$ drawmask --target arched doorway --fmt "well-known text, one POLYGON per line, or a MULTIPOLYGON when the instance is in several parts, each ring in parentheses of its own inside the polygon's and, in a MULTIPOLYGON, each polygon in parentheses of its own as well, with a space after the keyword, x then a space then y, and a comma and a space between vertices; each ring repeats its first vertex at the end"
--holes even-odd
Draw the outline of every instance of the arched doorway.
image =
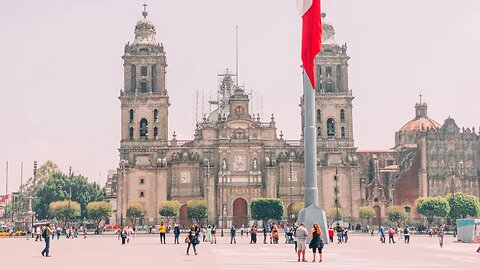
POLYGON ((248 226, 248 206, 246 200, 242 198, 238 198, 234 200, 233 205, 233 214, 232 225, 237 225, 235 226, 240 227, 243 225, 248 226))
POLYGON ((381 220, 381 210, 379 206, 377 205, 373 207, 374 211, 375 211, 374 222, 372 225, 376 225, 380 226, 381 220))
POLYGON ((180 228, 186 228, 190 226, 190 221, 189 223, 188 215, 187 210, 188 212, 187 205, 188 204, 185 204, 181 206, 179 210, 179 224, 180 228))
POLYGON ((287 223, 290 224, 294 224, 296 220, 296 218, 292 216, 292 212, 293 212, 292 210, 294 203, 290 203, 287 208, 287 223))

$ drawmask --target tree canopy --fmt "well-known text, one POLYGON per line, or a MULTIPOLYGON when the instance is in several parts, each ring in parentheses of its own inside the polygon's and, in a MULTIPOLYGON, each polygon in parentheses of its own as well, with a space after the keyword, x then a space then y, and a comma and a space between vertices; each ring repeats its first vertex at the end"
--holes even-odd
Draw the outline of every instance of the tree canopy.
POLYGON ((201 220, 207 217, 208 208, 208 204, 206 200, 200 199, 195 199, 193 200, 188 201, 187 206, 187 213, 189 218, 191 219, 195 219, 196 222, 200 224, 201 220))
POLYGON ((99 225, 102 220, 104 220, 109 219, 112 214, 112 206, 109 202, 103 201, 96 201, 94 202, 89 202, 87 205, 88 218, 95 220, 99 225))
POLYGON ((375 210, 371 207, 365 206, 359 208, 359 217, 368 221, 372 218, 374 218, 375 214, 375 210))
POLYGON ((474 196, 462 193, 458 193, 447 196, 447 199, 450 206, 450 217, 454 219, 458 218, 475 217, 480 214, 480 208, 478 199, 474 196))
POLYGON ((251 205, 251 209, 252 217, 257 220, 267 221, 271 219, 272 220, 281 220, 283 215, 283 202, 281 199, 271 198, 257 198, 252 201, 251 205))
POLYGON ((427 218, 429 227, 435 217, 446 217, 450 211, 450 207, 448 202, 446 198, 442 197, 422 197, 417 200, 417 212, 427 218))
POLYGON ((142 217, 143 217, 145 213, 143 204, 139 202, 130 202, 127 207, 126 214, 129 219, 130 219, 131 223, 135 226, 137 218, 142 217))
POLYGON ((338 208, 338 213, 336 207, 332 207, 332 208, 327 209, 326 214, 327 218, 331 220, 332 221, 338 221, 343 220, 344 214, 342 209, 340 208, 338 208))
POLYGON ((55 201, 50 203, 49 206, 49 210, 50 216, 62 221, 67 222, 67 221, 80 216, 80 212, 81 208, 79 203, 74 201, 71 201, 65 200, 63 201, 55 201))
POLYGON ((178 215, 180 204, 178 201, 164 201, 160 203, 159 210, 159 214, 164 217, 170 218, 178 215))
POLYGON ((400 206, 391 206, 387 207, 386 211, 388 218, 391 222, 396 222, 399 227, 401 223, 407 219, 407 214, 404 208, 400 206))

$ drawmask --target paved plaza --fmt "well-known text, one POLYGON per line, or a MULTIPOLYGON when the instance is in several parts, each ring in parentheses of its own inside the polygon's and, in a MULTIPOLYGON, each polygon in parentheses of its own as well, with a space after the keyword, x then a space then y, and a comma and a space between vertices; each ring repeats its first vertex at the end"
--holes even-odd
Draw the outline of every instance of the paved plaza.
MULTIPOLYGON (((249 239, 237 237, 237 245, 230 245, 228 237, 219 238, 219 243, 215 245, 203 243, 198 246, 199 256, 194 256, 192 251, 190 256, 185 255, 186 244, 174 245, 172 237, 166 237, 169 244, 160 245, 158 235, 139 235, 128 244, 123 247, 115 235, 90 236, 86 239, 79 238, 72 240, 63 238, 52 241, 51 258, 43 258, 40 253, 44 244, 23 238, 0 238, 0 253, 3 269, 131 269, 159 269, 166 267, 173 269, 307 269, 470 269, 480 269, 480 253, 475 252, 479 244, 454 243, 452 235, 447 237, 444 248, 439 247, 437 238, 430 238, 426 236, 413 236, 409 246, 398 240, 396 244, 380 244, 377 236, 351 234, 348 244, 330 244, 324 248, 324 263, 297 263, 293 245, 285 244, 272 245, 260 243, 255 245, 248 244, 249 239)), ((312 261, 312 253, 307 251, 307 260, 312 261)))

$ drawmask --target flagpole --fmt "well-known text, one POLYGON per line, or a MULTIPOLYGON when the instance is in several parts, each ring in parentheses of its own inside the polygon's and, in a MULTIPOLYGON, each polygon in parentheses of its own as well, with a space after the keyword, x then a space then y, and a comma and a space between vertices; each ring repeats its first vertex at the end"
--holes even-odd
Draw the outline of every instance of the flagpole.
POLYGON ((311 205, 319 206, 318 195, 316 162, 317 162, 317 150, 315 131, 316 131, 315 124, 315 93, 310 80, 305 71, 303 71, 304 104, 305 121, 304 132, 304 144, 305 166, 305 189, 304 198, 305 208, 311 205))

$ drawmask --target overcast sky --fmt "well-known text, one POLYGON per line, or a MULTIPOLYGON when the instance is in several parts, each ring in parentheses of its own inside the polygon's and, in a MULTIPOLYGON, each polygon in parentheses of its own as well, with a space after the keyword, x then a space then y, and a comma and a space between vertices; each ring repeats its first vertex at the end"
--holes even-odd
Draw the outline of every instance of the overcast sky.
MULTIPOLYGON (((5 192, 5 162, 10 162, 9 191, 16 190, 20 181, 20 161, 24 162, 24 179, 31 176, 33 160, 53 160, 66 172, 71 165, 73 170, 103 184, 108 170, 117 167, 120 126, 119 90, 123 88, 122 57, 125 42, 133 41, 135 23, 141 16, 143 1, 95 0, 73 1, 65 0, 25 1, 3 1, 0 13, 0 194, 5 192)), ((462 126, 478 126, 480 78, 477 65, 480 58, 479 0, 389 0, 323 0, 322 5, 328 20, 334 24, 337 43, 348 42, 349 66, 349 85, 354 95, 354 135, 356 147, 386 149, 394 146, 394 133, 414 116, 414 106, 420 92, 429 105, 429 116, 441 124, 450 115, 462 126)), ((274 112, 278 130, 282 130, 287 139, 300 139, 300 109, 298 105, 302 90, 300 50, 301 21, 294 0, 162 0, 149 3, 149 17, 156 25, 158 41, 164 44, 168 61, 167 85, 171 101, 169 135, 176 131, 179 139, 192 139, 195 119, 195 94, 199 91, 200 101, 214 94, 218 85, 218 74, 235 67, 235 25, 239 27, 239 77, 246 90, 253 91, 255 113, 263 113, 263 121, 269 121, 270 114, 274 112)), ((203 106, 203 110, 208 114, 209 106, 203 106)))

